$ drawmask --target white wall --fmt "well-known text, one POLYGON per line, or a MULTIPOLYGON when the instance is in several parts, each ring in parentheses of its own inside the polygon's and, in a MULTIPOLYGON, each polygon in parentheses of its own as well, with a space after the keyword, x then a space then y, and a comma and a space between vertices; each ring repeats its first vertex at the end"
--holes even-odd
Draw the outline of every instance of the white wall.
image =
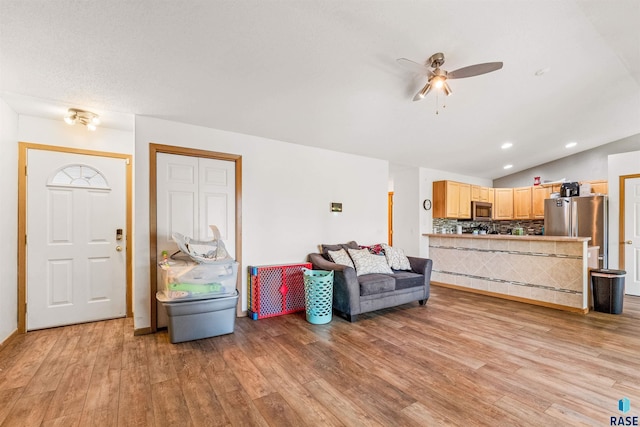
POLYGON ((0 158, 0 198, 5 206, 0 211, 0 228, 2 237, 0 241, 0 252, 2 279, 0 283, 0 343, 17 330, 17 232, 18 148, 18 115, 0 98, 0 150, 2 154, 0 158))
POLYGON ((608 156, 608 183, 609 205, 609 268, 615 269, 619 267, 619 253, 620 243, 619 232, 620 206, 620 198, 619 177, 625 175, 640 174, 640 151, 617 154, 608 156))
POLYGON ((419 200, 418 204, 420 211, 420 230, 419 234, 420 240, 420 257, 428 257, 428 237, 422 236, 422 234, 431 233, 433 229, 433 209, 426 211, 422 208, 422 201, 426 199, 433 201, 433 181, 448 180, 489 187, 493 186, 492 180, 462 175, 434 169, 421 168, 419 176, 420 187, 419 200))
POLYGON ((420 252, 420 221, 421 209, 418 209, 419 203, 419 169, 415 167, 400 168, 394 165, 393 170, 390 174, 390 181, 393 187, 393 246, 404 250, 405 254, 411 256, 419 256, 420 252))
POLYGON ((70 126, 62 120, 53 120, 23 115, 20 115, 18 141, 55 146, 61 146, 81 149, 128 154, 133 154, 133 132, 112 129, 99 125, 95 131, 89 131, 86 127, 78 125, 70 126))
POLYGON ((607 157, 610 155, 640 150, 640 133, 607 144, 531 168, 520 172, 495 179, 493 183, 493 187, 516 187, 533 185, 534 177, 540 176, 542 181, 556 181, 564 178, 569 181, 598 180, 606 180, 608 175, 607 157))
MULTIPOLYGON (((242 283, 246 283, 246 266, 257 265, 304 262, 309 252, 316 252, 320 243, 337 243, 355 240, 362 244, 387 241, 387 225, 388 163, 385 161, 271 140, 263 138, 145 117, 136 117, 135 132, 135 156, 134 279, 134 324, 136 329, 150 327, 149 202, 149 143, 154 143, 193 148, 241 155, 243 172, 242 181, 242 283), (330 202, 343 202, 342 214, 330 214, 330 202)), ((242 310, 247 309, 246 288, 242 296, 242 310)))

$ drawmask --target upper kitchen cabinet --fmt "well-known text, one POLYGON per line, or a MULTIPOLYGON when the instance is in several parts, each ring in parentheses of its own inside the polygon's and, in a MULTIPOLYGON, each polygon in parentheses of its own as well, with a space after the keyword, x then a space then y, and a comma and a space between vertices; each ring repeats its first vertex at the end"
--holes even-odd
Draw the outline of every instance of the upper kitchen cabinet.
POLYGON ((471 201, 480 201, 480 191, 481 187, 476 185, 471 185, 471 201))
POLYGON ((471 219, 471 185, 452 181, 435 181, 433 184, 433 218, 471 219))
POLYGON ((600 194, 607 195, 608 193, 608 181, 604 180, 598 180, 596 181, 586 181, 586 182, 591 184, 591 192, 596 194, 600 194))
POLYGON ((476 185, 471 185, 471 201, 488 202, 493 202, 493 198, 489 196, 489 192, 490 188, 476 185))
POLYGON ((494 219, 499 220, 508 220, 513 219, 514 211, 514 193, 513 188, 494 188, 494 202, 493 207, 494 219))
POLYGON ((525 187, 519 187, 513 189, 513 209, 514 219, 530 219, 532 215, 532 187, 529 186, 525 187))
POLYGON ((550 187, 534 186, 532 189, 532 194, 531 198, 532 202, 532 218, 537 219, 544 219, 544 200, 550 198, 552 190, 550 187))

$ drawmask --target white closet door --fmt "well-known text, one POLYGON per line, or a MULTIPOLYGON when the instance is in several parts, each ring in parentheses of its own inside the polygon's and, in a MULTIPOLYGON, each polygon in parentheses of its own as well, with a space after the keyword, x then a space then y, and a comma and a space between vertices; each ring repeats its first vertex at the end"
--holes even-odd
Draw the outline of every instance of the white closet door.
POLYGON ((199 223, 200 239, 207 240, 211 239, 212 235, 209 225, 216 225, 221 233, 221 237, 230 255, 235 258, 235 162, 200 158, 199 163, 200 186, 199 195, 199 223))
MULTIPOLYGON (((208 225, 216 225, 219 229, 225 245, 231 256, 235 258, 235 162, 172 154, 158 153, 156 161, 157 175, 157 255, 160 260, 162 251, 166 250, 170 255, 179 249, 171 237, 173 231, 200 240, 209 240, 213 237, 208 225)), ((167 325, 166 313, 162 305, 158 303, 157 312, 157 327, 163 327, 167 325)), ((158 284, 161 278, 158 273, 158 284)))

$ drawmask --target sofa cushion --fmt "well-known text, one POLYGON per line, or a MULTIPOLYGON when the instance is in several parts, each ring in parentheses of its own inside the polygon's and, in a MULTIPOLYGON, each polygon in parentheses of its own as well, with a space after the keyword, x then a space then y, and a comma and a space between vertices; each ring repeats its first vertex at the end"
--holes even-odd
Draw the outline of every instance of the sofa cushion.
POLYGON ((368 275, 359 276, 358 280, 360 288, 360 295, 363 296, 378 294, 380 293, 394 291, 396 285, 396 281, 393 276, 382 274, 366 274, 368 275))
POLYGON ((384 251, 385 256, 388 264, 392 269, 397 270, 411 270, 410 263, 403 250, 398 248, 394 248, 388 245, 383 243, 381 245, 384 251))
POLYGON ((322 254, 325 259, 332 261, 327 251, 338 251, 341 249, 349 250, 347 249, 357 249, 359 248, 358 244, 354 241, 350 241, 344 244, 321 244, 322 254))
POLYGON ((393 272, 388 265, 384 256, 373 255, 366 249, 349 249, 348 252, 355 266, 357 276, 374 273, 393 274, 393 272))
POLYGON ((405 271, 397 271, 394 275, 396 283, 394 288, 397 290, 405 289, 413 287, 424 286, 424 280, 425 280, 423 275, 405 271))
POLYGON ((330 258, 334 263, 344 265, 355 268, 353 262, 348 254, 345 249, 341 249, 337 251, 328 250, 327 252, 330 258))

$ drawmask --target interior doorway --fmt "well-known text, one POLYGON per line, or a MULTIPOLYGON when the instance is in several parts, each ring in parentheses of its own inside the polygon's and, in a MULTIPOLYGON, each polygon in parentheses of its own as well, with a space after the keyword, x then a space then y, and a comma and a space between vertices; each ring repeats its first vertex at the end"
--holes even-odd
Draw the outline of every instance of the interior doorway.
MULTIPOLYGON (((149 193, 150 198, 150 294, 151 332, 155 332, 159 325, 159 313, 156 298, 156 293, 158 288, 157 265, 162 245, 159 241, 158 231, 163 228, 158 222, 159 195, 158 178, 159 157, 166 155, 184 156, 195 160, 200 159, 209 159, 233 163, 234 195, 234 224, 231 228, 235 245, 235 257, 240 266, 242 265, 241 259, 242 249, 241 217, 242 195, 242 157, 238 155, 201 150, 182 147, 153 144, 149 144, 150 152, 149 156, 150 166, 149 175, 150 189, 149 193)), ((243 294, 241 286, 241 273, 239 273, 236 287, 241 295, 243 294)), ((237 310, 238 315, 242 315, 242 307, 238 303, 237 310)))

